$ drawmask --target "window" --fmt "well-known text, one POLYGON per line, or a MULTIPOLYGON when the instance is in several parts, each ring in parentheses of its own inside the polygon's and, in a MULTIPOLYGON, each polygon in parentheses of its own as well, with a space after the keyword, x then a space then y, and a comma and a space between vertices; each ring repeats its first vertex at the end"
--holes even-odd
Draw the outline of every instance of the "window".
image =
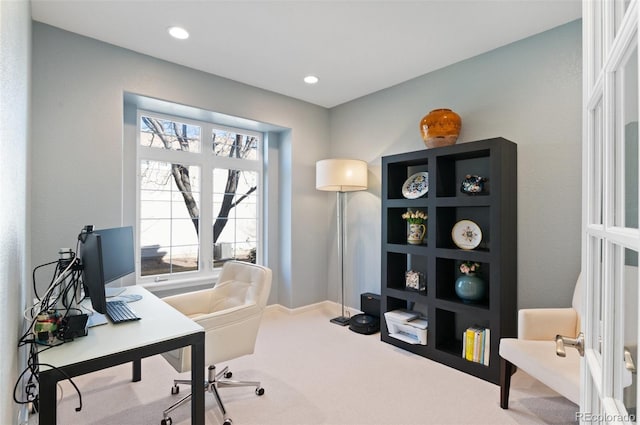
POLYGON ((137 212, 140 276, 142 281, 197 277, 209 274, 228 260, 233 259, 255 263, 260 255, 262 172, 262 133, 219 126, 209 123, 139 111, 137 120, 138 144, 137 152, 138 176, 137 194, 138 204, 137 212))

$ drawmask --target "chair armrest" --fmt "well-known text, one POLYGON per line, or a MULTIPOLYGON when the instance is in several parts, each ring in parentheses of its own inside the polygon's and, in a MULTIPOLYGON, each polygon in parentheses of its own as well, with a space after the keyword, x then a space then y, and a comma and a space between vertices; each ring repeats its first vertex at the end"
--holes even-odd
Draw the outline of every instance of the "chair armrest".
POLYGON ((201 325, 205 330, 216 329, 226 326, 233 325, 255 316, 260 316, 261 311, 255 302, 244 305, 229 308, 211 313, 201 315, 191 318, 197 323, 201 325))
POLYGON ((518 313, 518 338, 529 340, 555 340, 556 335, 560 334, 565 336, 574 337, 577 335, 579 323, 577 311, 572 308, 541 308, 537 309, 521 309, 518 313))
POLYGON ((189 317, 196 315, 208 313, 209 309, 212 289, 206 289, 204 290, 196 291, 170 296, 162 298, 162 300, 176 309, 185 315, 189 317))

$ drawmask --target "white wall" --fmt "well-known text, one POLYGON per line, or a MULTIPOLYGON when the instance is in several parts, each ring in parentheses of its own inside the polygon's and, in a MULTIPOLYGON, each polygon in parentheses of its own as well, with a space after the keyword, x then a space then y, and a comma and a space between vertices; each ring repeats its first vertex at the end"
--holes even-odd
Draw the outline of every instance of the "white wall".
MULTIPOLYGON (((581 169, 581 21, 576 21, 538 35, 453 65, 410 81, 342 105, 331 110, 331 156, 358 158, 369 162, 370 190, 349 195, 349 225, 347 303, 358 308, 360 292, 380 292, 380 200, 381 156, 425 149, 417 126, 422 117, 432 109, 448 106, 462 116, 462 130, 458 143, 501 136, 518 144, 518 289, 519 307, 570 306, 572 289, 580 269, 581 169)), ((337 276, 335 260, 329 276, 337 276)), ((330 298, 337 298, 334 285, 330 290, 330 298)), ((328 221, 334 216, 330 211, 328 221)))
POLYGON ((27 267, 28 251, 28 231, 27 218, 28 192, 27 159, 29 147, 29 108, 31 36, 30 6, 27 0, 13 1, 0 1, 0 191, 1 196, 0 209, 0 334, 3 342, 0 346, 0 394, 0 424, 18 424, 19 406, 14 403, 11 395, 19 373, 25 366, 25 350, 16 350, 18 339, 23 331, 22 314, 28 289, 27 267))
POLYGON ((329 114, 326 109, 198 71, 159 60, 38 23, 33 23, 33 149, 31 174, 33 179, 32 238, 32 266, 57 258, 58 247, 76 247, 75 237, 84 224, 93 224, 100 228, 121 225, 123 218, 123 205, 130 200, 123 200, 122 180, 123 170, 123 94, 127 92, 271 124, 290 129, 280 140, 283 156, 278 162, 285 179, 280 179, 280 209, 291 221, 281 224, 290 228, 279 235, 282 249, 292 260, 285 263, 280 260, 280 252, 268 259, 280 273, 274 284, 275 301, 292 308, 327 299, 326 230, 308 223, 323 222, 329 210, 323 194, 315 190, 315 161, 327 156, 329 146, 329 114))

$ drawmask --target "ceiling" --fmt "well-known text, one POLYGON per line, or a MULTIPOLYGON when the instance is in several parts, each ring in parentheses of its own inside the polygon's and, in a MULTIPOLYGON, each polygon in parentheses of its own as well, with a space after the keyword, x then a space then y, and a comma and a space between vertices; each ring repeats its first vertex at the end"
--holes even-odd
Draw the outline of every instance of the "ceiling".
POLYGON ((255 1, 235 0, 31 0, 33 19, 53 26, 152 56, 329 108, 397 84, 465 59, 538 33, 581 17, 581 0, 427 0, 417 1, 315 0, 255 1), (175 40, 168 35, 167 27, 180 25, 190 32, 188 40, 175 40), (311 73, 320 79, 316 85, 306 85, 302 79, 311 73))

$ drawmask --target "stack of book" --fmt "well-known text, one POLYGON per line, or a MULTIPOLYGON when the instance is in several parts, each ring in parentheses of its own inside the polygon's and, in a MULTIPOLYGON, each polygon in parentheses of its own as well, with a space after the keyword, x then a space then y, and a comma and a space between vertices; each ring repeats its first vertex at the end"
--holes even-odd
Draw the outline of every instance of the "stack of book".
POLYGON ((490 329, 478 326, 472 326, 465 330, 462 337, 463 346, 462 351, 462 357, 469 361, 480 363, 489 366, 490 348, 490 329))

